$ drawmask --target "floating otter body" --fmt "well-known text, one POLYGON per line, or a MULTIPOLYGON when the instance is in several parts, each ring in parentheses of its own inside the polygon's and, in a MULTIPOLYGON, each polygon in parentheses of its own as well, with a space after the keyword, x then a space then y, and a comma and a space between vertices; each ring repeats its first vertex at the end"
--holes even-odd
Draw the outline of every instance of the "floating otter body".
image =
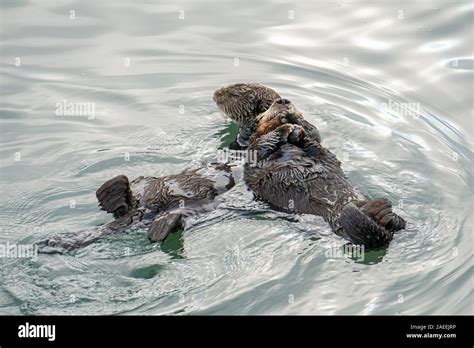
MULTIPOLYGON (((322 216, 330 225, 336 233, 355 243, 373 247, 386 245, 391 239, 393 232, 404 227, 405 221, 392 212, 390 202, 385 199, 367 200, 351 186, 341 169, 340 163, 330 151, 321 146, 318 129, 305 120, 301 112, 287 99, 281 99, 275 91, 259 84, 237 84, 216 90, 214 99, 221 110, 241 125, 239 135, 233 145, 234 149, 249 149, 258 153, 256 166, 245 164, 244 178, 250 189, 260 198, 279 210, 296 213, 308 213, 322 216)), ((134 228, 148 228, 148 236, 151 242, 161 242, 176 228, 185 228, 188 217, 215 209, 217 203, 214 198, 232 188, 235 184, 229 164, 221 164, 213 166, 184 171, 178 174, 161 177, 140 177, 130 182, 126 176, 120 175, 104 183, 96 192, 101 208, 114 215, 115 220, 104 226, 78 233, 69 233, 51 237, 39 243, 41 252, 65 252, 88 245, 105 236, 134 228)))
POLYGON ((368 200, 353 188, 341 169, 341 164, 334 155, 315 140, 307 136, 301 120, 302 114, 287 100, 280 100, 274 102, 270 108, 261 115, 255 134, 250 139, 249 151, 257 151, 257 166, 246 165, 244 173, 245 182, 258 198, 262 199, 278 209, 289 212, 306 213, 322 216, 330 225, 335 233, 353 242, 371 248, 386 246, 392 238, 394 231, 404 228, 406 222, 392 211, 390 202, 385 199, 368 200))
MULTIPOLYGON (((314 137, 314 126, 307 128, 309 123, 305 121, 302 114, 289 100, 280 98, 275 100, 267 110, 254 117, 255 123, 252 127, 253 133, 249 138, 249 151, 257 151, 257 166, 245 165, 244 176, 245 182, 258 198, 268 203, 275 209, 295 213, 306 213, 321 216, 327 221, 335 233, 353 242, 371 248, 385 246, 391 241, 394 231, 404 228, 406 222, 392 211, 390 202, 386 199, 367 200, 363 195, 355 191, 341 169, 341 164, 333 154, 321 145, 319 135, 314 137)), ((222 110, 240 110, 234 106, 228 107, 220 91, 218 98, 222 110)), ((246 109, 252 110, 247 105, 249 101, 243 100, 246 109)), ((243 119, 234 115, 228 115, 237 120, 243 119)), ((229 104, 237 102, 232 99, 229 104)), ((238 86, 237 91, 243 88, 238 86)))
POLYGON ((231 169, 227 164, 220 164, 202 168, 182 171, 178 174, 161 177, 140 177, 130 182, 126 176, 121 175, 107 181, 97 190, 96 195, 102 210, 114 214, 115 220, 104 226, 98 228, 77 233, 63 234, 51 237, 39 243, 40 251, 45 253, 64 252, 86 246, 108 235, 121 232, 133 228, 148 228, 148 238, 153 242, 162 242, 173 230, 186 227, 186 220, 195 215, 213 210, 216 206, 215 197, 231 189, 235 184, 231 169))

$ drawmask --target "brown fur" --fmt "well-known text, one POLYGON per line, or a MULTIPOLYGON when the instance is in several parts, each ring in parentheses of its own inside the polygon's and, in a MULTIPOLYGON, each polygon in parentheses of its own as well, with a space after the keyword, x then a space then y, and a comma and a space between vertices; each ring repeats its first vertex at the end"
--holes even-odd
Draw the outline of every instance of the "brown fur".
POLYGON ((327 149, 306 134, 305 128, 301 126, 303 118, 302 113, 291 103, 280 104, 276 102, 260 116, 256 130, 250 139, 249 149, 257 152, 257 166, 245 165, 244 178, 246 183, 259 199, 264 200, 276 209, 296 213, 306 213, 322 216, 330 225, 334 232, 356 244, 362 244, 369 248, 375 248, 387 245, 391 240, 394 231, 404 228, 406 222, 393 212, 389 201, 383 198, 372 200, 367 199, 353 188, 343 172, 340 161, 327 149))
MULTIPOLYGON (((280 98, 279 94, 272 89, 262 85, 253 83, 239 83, 223 87, 215 91, 213 98, 219 109, 222 112, 240 125, 239 133, 236 139, 229 147, 233 149, 245 149, 248 145, 249 138, 254 132, 261 114, 265 112, 272 105, 274 101, 280 98)), ((315 126, 303 119, 301 123, 309 136, 319 142, 321 141, 319 130, 315 126)))

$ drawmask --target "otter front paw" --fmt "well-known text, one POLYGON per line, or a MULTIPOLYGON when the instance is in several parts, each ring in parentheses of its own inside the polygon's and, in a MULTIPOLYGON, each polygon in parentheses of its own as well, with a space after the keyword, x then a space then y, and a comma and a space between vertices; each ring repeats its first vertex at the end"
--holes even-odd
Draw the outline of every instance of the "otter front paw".
POLYGON ((297 116, 293 114, 285 114, 280 116, 279 115, 279 120, 280 124, 287 124, 302 125, 301 119, 297 116))
POLYGON ((296 127, 292 124, 283 124, 276 129, 275 132, 279 134, 281 140, 285 141, 286 142, 288 138, 288 136, 292 133, 295 128, 296 127))
POLYGON ((294 144, 298 144, 303 140, 306 135, 306 133, 303 127, 298 125, 295 125, 293 130, 288 137, 288 142, 294 144))

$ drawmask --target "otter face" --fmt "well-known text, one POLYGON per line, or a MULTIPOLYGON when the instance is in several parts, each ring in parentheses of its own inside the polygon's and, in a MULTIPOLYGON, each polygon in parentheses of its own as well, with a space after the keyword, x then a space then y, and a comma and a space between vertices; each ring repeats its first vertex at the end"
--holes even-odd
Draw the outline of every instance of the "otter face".
POLYGON ((220 88, 214 92, 213 100, 224 114, 242 125, 242 124, 250 122, 255 122, 257 116, 268 109, 279 96, 274 90, 259 84, 238 83, 220 88))
POLYGON ((304 118, 302 112, 297 109, 296 106, 287 99, 280 98, 275 100, 268 110, 261 114, 258 118, 258 125, 256 131, 257 136, 261 136, 270 132, 284 124, 293 124, 300 125, 304 118))

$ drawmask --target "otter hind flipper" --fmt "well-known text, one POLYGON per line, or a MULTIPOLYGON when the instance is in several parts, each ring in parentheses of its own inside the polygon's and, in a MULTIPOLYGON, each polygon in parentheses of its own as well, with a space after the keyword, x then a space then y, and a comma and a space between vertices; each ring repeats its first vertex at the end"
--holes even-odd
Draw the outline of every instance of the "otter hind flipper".
POLYGON ((345 206, 340 215, 339 222, 342 227, 342 234, 354 244, 363 245, 368 248, 379 248, 388 245, 392 238, 393 234, 389 231, 374 221, 371 217, 366 214, 354 203, 350 203, 345 206))
POLYGON ((376 223, 382 226, 386 229, 391 232, 397 231, 405 228, 406 223, 404 219, 396 214, 392 210, 392 204, 388 199, 384 198, 379 198, 367 202, 360 206, 361 210, 366 214, 370 216, 376 223))
POLYGON ((130 187, 129 181, 127 177, 122 174, 107 181, 96 191, 96 195, 99 202, 99 206, 108 213, 113 213, 116 218, 124 215, 132 209, 133 196, 130 187))
POLYGON ((149 229, 148 233, 148 237, 151 242, 161 242, 165 240, 168 235, 176 229, 184 227, 184 221, 180 212, 170 212, 159 217, 153 221, 149 229))

